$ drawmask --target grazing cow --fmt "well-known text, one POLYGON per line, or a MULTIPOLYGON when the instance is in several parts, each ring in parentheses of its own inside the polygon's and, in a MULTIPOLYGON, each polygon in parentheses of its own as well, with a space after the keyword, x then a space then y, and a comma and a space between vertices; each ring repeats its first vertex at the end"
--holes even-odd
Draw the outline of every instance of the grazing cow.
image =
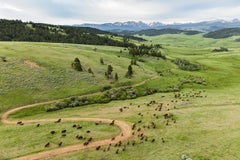
POLYGON ((123 109, 121 108, 118 110, 121 112, 123 112, 123 109))
POLYGON ((88 142, 91 142, 93 139, 91 136, 88 140, 88 142))
POLYGON ((134 130, 136 126, 135 122, 132 126, 132 130, 134 130))
POLYGON ((86 133, 90 133, 92 131, 88 130, 87 129, 86 133))
POLYGON ((52 135, 56 133, 56 131, 52 131, 50 132, 52 135))
POLYGON ((165 143, 165 141, 163 137, 162 139, 162 143, 165 143))
POLYGON ((169 124, 169 120, 167 120, 166 125, 167 127, 169 124))
POLYGON ((115 121, 116 120, 112 120, 112 123, 111 121, 110 125, 114 125, 115 121))
POLYGON ((63 145, 61 144, 64 142, 59 142, 58 145, 59 147, 63 145))
POLYGON ((22 122, 23 121, 18 121, 17 124, 21 124, 22 122))
POLYGON ((163 115, 165 120, 166 119, 167 119, 169 115, 167 114, 169 113, 167 113, 163 115))
POLYGON ((61 118, 56 121, 54 122, 56 123, 60 123, 61 122, 61 118))
POLYGON ((154 143, 155 141, 155 139, 152 139, 151 142, 154 143))
POLYGON ((95 125, 99 125, 100 124, 96 122, 95 125))
POLYGON ((145 137, 145 141, 148 141, 148 137, 146 135, 145 137))
POLYGON ((98 146, 97 145, 96 150, 98 150, 102 147, 100 146, 98 146))
POLYGON ((41 125, 39 124, 35 125, 38 127, 41 125))
POLYGON ((141 130, 140 126, 137 131, 140 132, 141 130))
POLYGON ((139 120, 138 123, 142 123, 142 120, 139 120))
POLYGON ((82 129, 82 126, 78 125, 77 124, 77 129, 82 129))
POLYGON ((118 154, 119 153, 119 149, 117 149, 115 153, 118 154))
POLYGON ((136 143, 133 139, 132 144, 133 147, 136 143))
POLYGON ((122 142, 120 140, 118 143, 119 148, 122 144, 122 142))
POLYGON ((115 137, 111 137, 113 138, 110 140, 114 141, 115 139, 115 137))
POLYGON ((50 146, 50 142, 49 141, 46 145, 45 143, 45 148, 49 147, 50 146))
POLYGON ((19 125, 23 125, 25 124, 21 121, 18 121, 17 124, 19 125))
POLYGON ((90 143, 88 142, 84 142, 84 144, 82 145, 86 146, 90 143))
POLYGON ((76 128, 78 126, 75 124, 71 127, 76 128))
POLYGON ((66 129, 65 129, 60 132, 62 133, 66 133, 66 129))

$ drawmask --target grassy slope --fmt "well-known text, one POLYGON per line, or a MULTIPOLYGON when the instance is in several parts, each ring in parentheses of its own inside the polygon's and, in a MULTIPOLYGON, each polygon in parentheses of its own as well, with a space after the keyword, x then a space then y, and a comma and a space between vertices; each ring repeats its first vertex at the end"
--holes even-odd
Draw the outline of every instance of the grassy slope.
MULTIPOLYGON (((240 92, 239 85, 240 80, 238 76, 240 65, 239 66, 240 50, 236 42, 232 42, 234 38, 230 38, 223 40, 203 39, 201 35, 190 36, 182 35, 165 35, 157 37, 143 37, 153 40, 154 43, 160 43, 164 44, 164 52, 168 58, 173 59, 179 57, 202 64, 205 69, 198 72, 193 72, 181 71, 174 65, 168 61, 167 62, 149 57, 143 57, 146 61, 144 67, 149 70, 163 72, 163 76, 140 87, 150 87, 162 87, 179 83, 179 79, 185 79, 190 75, 197 77, 202 77, 207 80, 207 86, 185 84, 185 88, 205 89, 207 98, 189 98, 190 101, 178 102, 176 105, 170 102, 173 97, 173 93, 160 94, 139 98, 137 100, 115 101, 108 104, 98 105, 99 104, 70 109, 66 109, 46 114, 44 110, 45 106, 33 109, 26 109, 11 116, 12 119, 18 118, 25 119, 45 118, 72 117, 106 117, 115 119, 119 119, 134 123, 141 119, 137 114, 140 112, 144 114, 143 119, 143 124, 153 121, 158 125, 157 129, 146 130, 145 134, 151 138, 155 138, 157 142, 153 143, 148 142, 127 148, 126 152, 120 152, 120 154, 115 154, 116 148, 112 148, 111 152, 96 151, 93 149, 86 151, 81 151, 67 155, 55 158, 56 159, 139 159, 180 159, 183 154, 197 160, 218 159, 223 159, 236 160, 240 158, 240 155, 237 149, 240 147, 240 140, 238 134, 240 120, 239 115, 239 107, 240 101, 238 96, 240 92), (153 117, 155 106, 147 107, 145 104, 152 100, 156 100, 164 103, 165 108, 163 112, 158 113, 161 118, 157 119, 153 117), (171 112, 177 117, 177 124, 170 122, 170 126, 165 126, 165 122, 162 116, 166 111, 169 107, 171 112), (230 49, 230 52, 224 53, 212 53, 211 50, 216 47, 224 46, 230 49), (120 114, 119 108, 128 105, 130 109, 120 114), (166 143, 162 144, 161 140, 162 136, 166 139, 166 143), (137 105, 142 105, 138 109, 137 105), (177 109, 172 108, 177 105, 177 109), (133 103, 132 107, 128 104, 133 103), (171 105, 167 107, 168 102, 171 105)), ((112 56, 106 53, 113 53, 117 55, 118 49, 105 47, 103 52, 110 56, 112 56), (112 49, 116 50, 116 52, 111 51, 112 49)), ((12 148, 8 146, 3 148, 3 153, 12 148)), ((81 46, 85 50, 90 46, 81 46)), ((193 90, 187 89, 182 92, 188 92, 193 90)), ((1 124, 1 128, 7 127, 1 124)), ((39 139, 39 143, 43 142, 39 139)), ((31 152, 30 148, 27 152, 31 152)), ((8 153, 5 157, 9 157, 8 153)), ((92 47, 90 49, 91 53, 92 47)))
POLYGON ((134 67, 135 75, 131 80, 124 78, 127 68, 130 63, 130 59, 124 53, 121 57, 119 52, 120 48, 97 46, 59 44, 37 43, 23 43, 19 42, 4 43, 0 43, 1 56, 5 56, 9 62, 0 62, 1 71, 0 72, 0 86, 1 84, 0 93, 0 100, 1 104, 0 111, 5 110, 10 107, 31 103, 64 97, 99 91, 103 86, 110 85, 114 86, 117 85, 122 85, 128 83, 136 83, 153 76, 153 72, 149 70, 145 70, 145 74, 140 74, 145 64, 139 63, 141 67, 134 67), (86 71, 90 66, 94 73, 94 76, 86 72, 77 72, 71 69, 71 63, 75 57, 79 57, 80 61, 86 71), (118 73, 119 77, 119 82, 111 84, 111 81, 107 80, 104 75, 107 69, 107 64, 111 64, 113 67, 113 74, 118 73), (29 60, 41 66, 43 68, 32 68, 24 63, 24 60, 29 60), (103 57, 105 65, 100 65, 100 57, 103 57), (93 50, 94 46, 98 48, 96 53, 93 50))

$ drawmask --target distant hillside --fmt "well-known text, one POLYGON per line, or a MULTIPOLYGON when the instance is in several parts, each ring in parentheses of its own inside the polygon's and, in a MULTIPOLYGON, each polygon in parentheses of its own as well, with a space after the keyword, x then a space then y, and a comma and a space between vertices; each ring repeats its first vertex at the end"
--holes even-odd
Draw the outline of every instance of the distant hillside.
POLYGON ((210 32, 204 35, 204 37, 209 38, 216 38, 214 39, 226 38, 234 36, 240 36, 240 28, 224 28, 226 29, 221 29, 216 31, 210 32))
POLYGON ((238 19, 234 19, 230 21, 220 20, 207 21, 192 23, 180 23, 166 24, 158 22, 148 23, 140 22, 142 21, 137 22, 133 21, 123 22, 107 23, 101 24, 88 24, 76 25, 74 26, 88 27, 95 28, 107 31, 125 31, 123 30, 132 31, 136 31, 152 29, 164 29, 169 28, 173 29, 186 30, 195 30, 203 32, 209 32, 225 28, 231 28, 238 27, 240 26, 240 22, 238 19))
POLYGON ((30 22, 28 23, 17 20, 8 20, 0 19, 0 41, 20 41, 43 42, 47 42, 66 43, 89 44, 98 45, 121 46, 132 46, 133 44, 128 43, 115 40, 108 38, 116 34, 114 34, 109 32, 103 31, 96 29, 84 27, 61 26, 47 24, 43 24, 30 22), (100 36, 100 34, 102 35, 104 34, 109 35, 111 36, 100 36))
POLYGON ((201 32, 197 31, 189 31, 185 30, 173 29, 159 29, 161 30, 153 29, 147 29, 149 30, 144 30, 133 32, 135 31, 126 31, 118 32, 119 34, 128 35, 139 35, 154 36, 166 34, 178 34, 183 33, 189 35, 199 34, 201 32))

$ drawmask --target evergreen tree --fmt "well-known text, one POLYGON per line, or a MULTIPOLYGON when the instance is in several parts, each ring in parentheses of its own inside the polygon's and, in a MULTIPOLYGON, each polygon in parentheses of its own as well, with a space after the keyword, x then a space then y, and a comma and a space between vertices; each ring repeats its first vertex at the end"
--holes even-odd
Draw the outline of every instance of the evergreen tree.
POLYGON ((76 57, 72 63, 72 68, 78 71, 83 71, 81 63, 79 59, 77 58, 76 57))
POLYGON ((113 67, 110 65, 108 65, 107 72, 105 72, 105 74, 106 78, 111 79, 112 79, 112 75, 113 67))
POLYGON ((133 74, 133 70, 131 65, 128 66, 128 72, 127 70, 126 76, 127 78, 131 78, 133 74))
POLYGON ((104 61, 102 57, 100 58, 100 62, 103 66, 104 65, 104 61))
POLYGON ((108 65, 108 67, 107 71, 108 75, 111 75, 113 70, 113 67, 110 65, 108 65))
POLYGON ((115 73, 115 81, 118 81, 119 78, 117 73, 115 73))

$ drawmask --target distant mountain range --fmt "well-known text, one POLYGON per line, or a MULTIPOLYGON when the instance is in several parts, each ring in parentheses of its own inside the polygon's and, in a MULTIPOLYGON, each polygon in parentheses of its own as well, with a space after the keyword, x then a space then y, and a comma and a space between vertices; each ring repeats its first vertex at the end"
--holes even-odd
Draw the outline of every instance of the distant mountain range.
POLYGON ((147 23, 145 23, 140 21, 138 22, 133 21, 123 22, 108 23, 100 24, 89 24, 73 25, 75 26, 88 27, 95 28, 106 31, 116 32, 116 33, 124 31, 136 31, 152 29, 166 29, 172 28, 170 29, 189 30, 193 30, 203 32, 209 32, 214 31, 225 28, 229 28, 240 27, 240 20, 238 19, 234 19, 230 21, 222 20, 206 21, 194 23, 184 23, 164 24, 159 22, 147 23))

